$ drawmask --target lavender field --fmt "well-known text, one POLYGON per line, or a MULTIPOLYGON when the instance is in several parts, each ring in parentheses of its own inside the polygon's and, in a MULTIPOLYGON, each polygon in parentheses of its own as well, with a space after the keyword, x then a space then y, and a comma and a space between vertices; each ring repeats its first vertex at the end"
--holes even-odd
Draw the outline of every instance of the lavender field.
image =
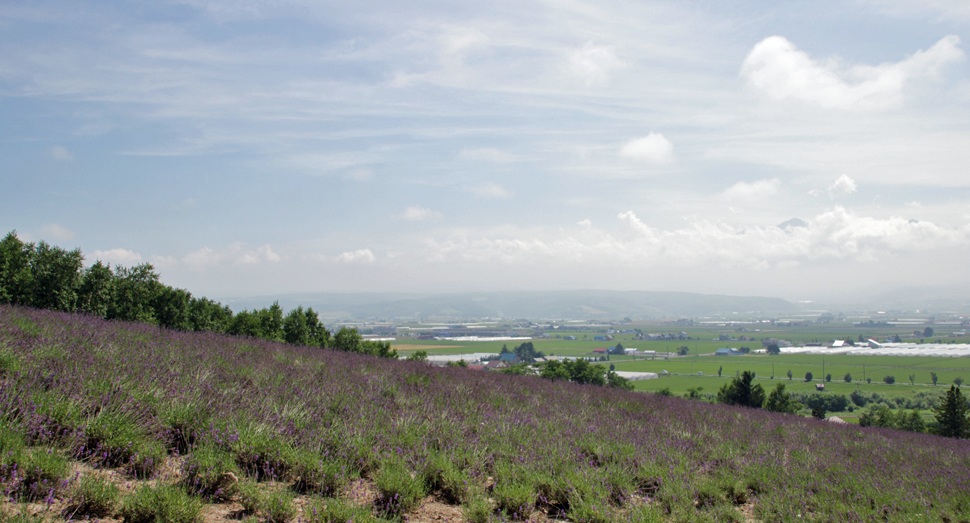
POLYGON ((651 521, 966 521, 970 512, 970 442, 914 433, 840 425, 804 418, 613 389, 385 359, 209 333, 181 333, 146 325, 1 305, 0 316, 0 484, 7 499, 0 521, 101 518, 129 521, 202 521, 215 505, 233 505, 233 518, 263 521, 418 521, 429 502, 454 508, 455 521, 564 520, 579 522, 651 521), (121 477, 128 487, 119 487, 109 479, 121 477))

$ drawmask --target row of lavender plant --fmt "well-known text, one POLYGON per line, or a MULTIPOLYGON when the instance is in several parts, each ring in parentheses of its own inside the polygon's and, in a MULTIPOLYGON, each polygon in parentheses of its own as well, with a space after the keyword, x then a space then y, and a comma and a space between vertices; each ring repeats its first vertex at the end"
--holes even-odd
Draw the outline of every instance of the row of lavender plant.
POLYGON ((423 477, 424 491, 408 494, 407 487, 381 489, 387 496, 375 505, 376 513, 392 518, 413 507, 415 496, 434 491, 474 512, 487 505, 482 517, 523 518, 536 507, 577 521, 646 520, 697 521, 738 519, 737 505, 749 504, 762 521, 898 521, 948 518, 970 510, 970 442, 910 433, 835 425, 810 419, 639 393, 380 358, 208 333, 188 333, 48 311, 0 306, 0 362, 8 361, 0 382, 0 411, 23 429, 30 444, 62 446, 80 458, 149 476, 165 452, 192 453, 196 448, 221 448, 252 478, 287 480, 322 495, 334 495, 350 478, 371 477, 381 486, 423 477), (331 479, 307 483, 316 472, 331 479))

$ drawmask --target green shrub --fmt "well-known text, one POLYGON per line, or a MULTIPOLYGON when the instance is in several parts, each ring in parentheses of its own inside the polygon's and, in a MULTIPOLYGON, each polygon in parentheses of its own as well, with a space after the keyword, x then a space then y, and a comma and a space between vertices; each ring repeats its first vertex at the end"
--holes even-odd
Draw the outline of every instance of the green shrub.
POLYGON ((92 419, 85 430, 85 441, 82 453, 98 463, 109 467, 123 466, 131 473, 140 478, 150 477, 164 461, 165 453, 164 445, 150 439, 136 420, 131 416, 121 412, 102 411, 99 415, 92 419))
POLYGON ((374 479, 379 493, 375 503, 375 508, 380 516, 385 517, 397 518, 413 509, 418 505, 425 494, 424 483, 421 478, 415 478, 407 469, 403 463, 396 461, 386 462, 377 472, 374 479))
POLYGON ((69 503, 63 514, 69 520, 93 517, 102 518, 111 515, 115 512, 119 496, 119 487, 94 474, 89 474, 82 477, 71 489, 69 503))
POLYGON ((264 499, 263 513, 268 523, 284 523, 293 518, 296 514, 296 510, 293 505, 293 495, 289 492, 284 490, 282 491, 274 491, 268 494, 264 499))
POLYGON ((318 454, 311 452, 304 451, 297 453, 291 475, 295 477, 293 488, 300 493, 312 493, 328 497, 336 497, 340 490, 346 486, 352 478, 356 476, 356 471, 351 470, 346 464, 326 460, 318 454))
POLYGON ((292 466, 295 461, 295 452, 291 445, 282 440, 267 428, 250 426, 242 430, 237 441, 231 446, 236 462, 246 474, 254 478, 258 481, 273 480, 285 480, 290 477, 292 466))
POLYGON ((467 502, 463 506, 463 513, 466 520, 471 523, 487 523, 492 512, 492 508, 485 496, 480 494, 470 495, 467 502))
POLYGON ((344 523, 348 522, 359 523, 379 523, 387 520, 380 519, 372 515, 369 510, 335 498, 329 498, 323 503, 317 502, 305 509, 301 518, 304 523, 344 523))
POLYGON ((168 431, 168 441, 171 448, 182 454, 188 453, 195 445, 201 432, 209 426, 211 421, 208 412, 193 402, 183 402, 164 405, 160 408, 159 416, 168 431))
POLYGON ((58 492, 62 489, 65 477, 69 470, 68 459, 53 449, 36 448, 25 451, 12 457, 20 471, 20 481, 16 490, 18 494, 32 500, 44 499, 58 492))
POLYGON ((450 459, 443 455, 437 454, 431 457, 425 465, 422 475, 426 491, 435 493, 445 502, 451 504, 461 504, 467 497, 467 479, 459 470, 450 459))
POLYGON ((199 520, 202 507, 201 502, 185 493, 182 489, 174 485, 165 485, 154 488, 143 486, 139 488, 125 498, 119 514, 126 523, 194 523, 199 520))
POLYGON ((506 480, 496 484, 493 494, 497 507, 506 517, 516 520, 523 520, 528 518, 532 511, 535 503, 536 496, 533 487, 525 482, 514 480, 506 480))
POLYGON ((195 449, 186 459, 183 469, 183 475, 182 484, 190 494, 197 495, 209 500, 217 501, 227 499, 234 494, 238 480, 237 476, 240 472, 229 452, 211 445, 207 445, 195 449))
POLYGON ((238 495, 239 502, 243 507, 244 512, 249 513, 257 513, 263 509, 265 495, 257 484, 251 481, 246 481, 238 483, 236 491, 238 495))

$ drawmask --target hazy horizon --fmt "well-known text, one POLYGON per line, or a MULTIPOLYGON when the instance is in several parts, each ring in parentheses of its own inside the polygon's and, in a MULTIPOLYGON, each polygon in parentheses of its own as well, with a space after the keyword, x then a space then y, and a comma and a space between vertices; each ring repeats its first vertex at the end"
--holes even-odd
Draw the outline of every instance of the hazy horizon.
POLYGON ((58 1, 0 5, 0 232, 82 250, 88 259, 127 265, 152 262, 165 283, 207 296, 255 296, 309 292, 457 292, 588 289, 670 291, 822 301, 915 288, 970 290, 970 125, 969 6, 956 0, 860 0, 844 2, 593 2, 589 1, 352 3, 303 0, 173 0, 154 3, 58 1))

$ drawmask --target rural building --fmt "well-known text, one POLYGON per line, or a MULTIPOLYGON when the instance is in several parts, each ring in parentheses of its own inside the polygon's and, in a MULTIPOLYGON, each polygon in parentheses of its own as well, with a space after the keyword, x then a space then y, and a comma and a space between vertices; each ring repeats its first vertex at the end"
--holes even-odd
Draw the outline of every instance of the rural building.
POLYGON ((734 348, 719 348, 715 353, 716 356, 726 356, 739 355, 741 354, 739 350, 734 348))

